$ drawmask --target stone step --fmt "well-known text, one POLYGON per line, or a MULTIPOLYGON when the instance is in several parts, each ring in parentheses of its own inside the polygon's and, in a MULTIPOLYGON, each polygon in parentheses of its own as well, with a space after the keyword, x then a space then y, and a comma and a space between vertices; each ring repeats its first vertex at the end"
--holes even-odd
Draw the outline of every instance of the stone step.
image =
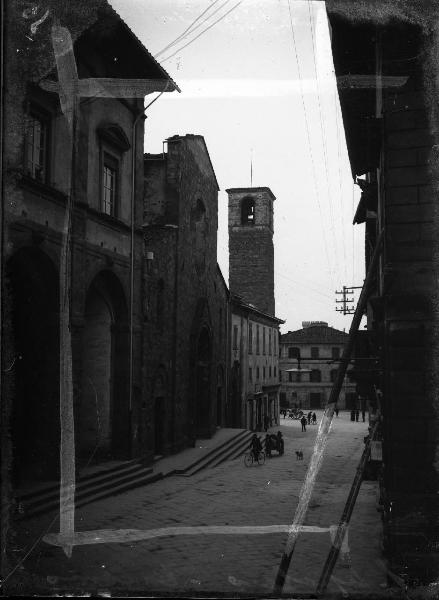
MULTIPOLYGON (((163 477, 161 473, 154 474, 152 468, 147 468, 135 461, 129 461, 115 467, 96 469, 91 473, 81 476, 77 481, 75 495, 75 506, 79 507, 99 499, 111 496, 139 486, 154 482, 163 477)), ((16 496, 18 507, 17 518, 28 518, 54 510, 59 510, 59 485, 51 484, 49 486, 39 489, 34 492, 30 491, 16 496)))
POLYGON ((249 445, 249 441, 252 435, 249 431, 245 430, 239 432, 237 435, 231 438, 210 452, 178 474, 189 477, 208 467, 213 467, 230 458, 234 458, 242 454, 249 445))

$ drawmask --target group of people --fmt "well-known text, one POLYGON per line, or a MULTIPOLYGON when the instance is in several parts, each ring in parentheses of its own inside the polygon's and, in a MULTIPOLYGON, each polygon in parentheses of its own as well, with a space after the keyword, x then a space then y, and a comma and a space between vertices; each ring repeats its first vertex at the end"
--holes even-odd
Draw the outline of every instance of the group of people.
POLYGON ((307 415, 304 414, 300 420, 302 428, 302 432, 306 432, 306 425, 315 424, 317 423, 317 417, 315 412, 309 411, 307 415))
MULTIPOLYGON (((265 451, 267 456, 271 457, 272 450, 277 450, 279 453, 279 455, 283 455, 284 451, 284 442, 282 434, 279 430, 277 435, 267 433, 265 437, 265 451)), ((255 461, 257 461, 259 454, 263 449, 263 447, 260 439, 255 432, 251 437, 250 449, 254 457, 255 461)))
MULTIPOLYGON (((359 417, 360 411, 357 407, 357 409, 352 409, 351 412, 351 421, 354 421, 359 422, 359 417)), ((362 421, 364 424, 366 415, 366 411, 364 408, 361 411, 362 417, 362 421)))

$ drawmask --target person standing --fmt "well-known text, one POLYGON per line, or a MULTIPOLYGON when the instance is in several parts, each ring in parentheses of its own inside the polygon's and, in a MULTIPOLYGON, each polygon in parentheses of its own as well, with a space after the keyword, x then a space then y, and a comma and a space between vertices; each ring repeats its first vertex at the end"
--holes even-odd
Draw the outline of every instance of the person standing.
POLYGON ((302 432, 306 432, 306 429, 307 419, 305 415, 303 415, 300 421, 301 423, 302 428, 302 432))
POLYGON ((284 453, 284 442, 282 434, 280 431, 278 431, 277 436, 277 442, 279 455, 283 455, 284 453))
POLYGON ((355 412, 355 421, 358 422, 359 420, 359 409, 357 408, 355 412))
POLYGON ((311 424, 312 412, 313 411, 309 411, 307 417, 307 422, 309 426, 311 424))
POLYGON ((270 436, 267 432, 266 434, 265 439, 265 451, 267 456, 271 458, 271 441, 270 436))
POLYGON ((315 412, 313 412, 312 417, 312 423, 315 424, 317 423, 317 417, 315 412))
POLYGON ((335 409, 335 413, 337 418, 339 415, 339 409, 336 405, 335 409))
POLYGON ((265 432, 267 432, 269 425, 269 419, 267 415, 265 415, 263 420, 264 422, 264 428, 265 432))

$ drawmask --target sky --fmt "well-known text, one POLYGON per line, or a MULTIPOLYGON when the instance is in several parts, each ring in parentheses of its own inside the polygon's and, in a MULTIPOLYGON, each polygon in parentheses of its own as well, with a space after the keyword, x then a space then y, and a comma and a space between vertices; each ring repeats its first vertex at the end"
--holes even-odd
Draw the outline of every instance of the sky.
POLYGON ((219 201, 218 262, 228 282, 228 249, 227 188, 250 186, 252 165, 252 186, 268 186, 276 197, 274 208, 275 288, 276 316, 286 321, 282 332, 301 328, 302 321, 325 321, 335 328, 349 330, 352 317, 335 311, 337 294, 344 286, 361 286, 364 279, 364 225, 351 225, 361 192, 352 180, 333 69, 329 31, 324 2, 306 0, 116 0, 110 0, 113 6, 145 46, 177 83, 182 92, 166 93, 148 109, 145 134, 145 152, 161 153, 163 140, 173 135, 198 134, 204 136, 220 188, 219 201))

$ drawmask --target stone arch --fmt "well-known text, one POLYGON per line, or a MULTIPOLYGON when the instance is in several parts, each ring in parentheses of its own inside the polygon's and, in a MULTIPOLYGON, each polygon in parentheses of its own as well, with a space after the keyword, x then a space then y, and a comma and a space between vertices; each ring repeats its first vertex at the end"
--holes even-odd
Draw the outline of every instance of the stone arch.
POLYGON ((11 343, 14 347, 15 357, 9 371, 13 384, 13 397, 11 415, 11 435, 13 459, 13 479, 16 486, 26 481, 55 478, 59 472, 59 443, 60 437, 59 414, 59 275, 53 262, 41 249, 34 247, 23 247, 10 258, 6 266, 6 277, 11 305, 11 343))
POLYGON ((241 225, 253 225, 255 222, 255 199, 251 197, 244 197, 241 202, 241 225))
POLYGON ((87 291, 84 310, 84 324, 81 353, 82 364, 81 375, 81 393, 76 417, 77 429, 77 444, 79 460, 88 460, 92 455, 102 459, 106 457, 127 458, 130 453, 129 376, 129 324, 127 304, 122 284, 112 271, 104 270, 95 276, 87 291))

